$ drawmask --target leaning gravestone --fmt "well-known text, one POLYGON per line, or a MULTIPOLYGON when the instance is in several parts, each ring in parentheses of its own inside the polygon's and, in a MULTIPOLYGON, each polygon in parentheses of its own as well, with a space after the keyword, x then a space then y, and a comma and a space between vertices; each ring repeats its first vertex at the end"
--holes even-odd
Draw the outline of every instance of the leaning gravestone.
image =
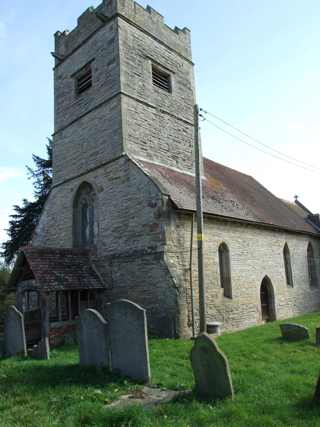
POLYGON ((146 383, 150 382, 151 378, 149 359, 148 341, 146 312, 143 308, 127 300, 120 300, 107 305, 107 310, 109 325, 109 329, 111 353, 111 366, 113 371, 118 371, 119 373, 132 379, 146 383))
POLYGON ((317 327, 316 330, 316 346, 319 347, 320 347, 320 327, 317 327))
POLYGON ((198 398, 202 400, 211 401, 228 398, 229 397, 233 398, 234 395, 231 376, 228 361, 225 355, 220 350, 216 342, 209 337, 206 333, 201 333, 196 339, 191 352, 191 360, 195 381, 195 392, 198 398))
POLYGON ((100 313, 92 309, 87 309, 81 313, 80 320, 79 340, 80 350, 80 365, 86 366, 105 367, 109 367, 109 347, 107 331, 107 323, 100 313))
POLYGON ((4 357, 5 355, 5 347, 4 336, 0 336, 0 358, 4 357))
POLYGON ((320 402, 320 378, 319 376, 317 383, 315 392, 314 397, 314 402, 316 402, 319 406, 320 402))
POLYGON ((25 331, 23 314, 14 306, 10 306, 8 310, 5 318, 4 333, 4 338, 5 356, 9 357, 21 354, 22 356, 27 356, 27 351, 25 331))
POLYGON ((308 328, 305 327, 301 325, 295 324, 281 324, 280 327, 283 339, 289 341, 297 341, 309 339, 309 333, 308 328))

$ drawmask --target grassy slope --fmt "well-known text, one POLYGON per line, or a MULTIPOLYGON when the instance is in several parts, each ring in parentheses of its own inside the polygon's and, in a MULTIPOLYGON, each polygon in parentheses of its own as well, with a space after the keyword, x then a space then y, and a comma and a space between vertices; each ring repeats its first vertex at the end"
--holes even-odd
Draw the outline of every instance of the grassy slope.
MULTIPOLYGON (((77 349, 67 348, 54 351, 51 362, 12 359, 0 361, 0 426, 130 426, 196 426, 241 426, 245 427, 292 426, 320 426, 320 410, 311 403, 317 377, 320 370, 320 350, 314 346, 314 334, 319 318, 319 313, 298 318, 294 320, 309 327, 312 334, 311 341, 299 343, 283 343, 279 336, 279 328, 277 323, 219 337, 219 345, 227 355, 230 362, 236 396, 235 401, 226 401, 211 405, 198 402, 192 397, 160 407, 152 411, 146 411, 141 408, 133 408, 122 411, 106 411, 105 405, 128 390, 139 387, 125 380, 110 376, 106 371, 84 370, 77 367, 77 349)), ((150 347, 153 383, 169 388, 180 389, 192 388, 193 380, 189 360, 189 352, 193 343, 189 341, 151 340, 150 347)))

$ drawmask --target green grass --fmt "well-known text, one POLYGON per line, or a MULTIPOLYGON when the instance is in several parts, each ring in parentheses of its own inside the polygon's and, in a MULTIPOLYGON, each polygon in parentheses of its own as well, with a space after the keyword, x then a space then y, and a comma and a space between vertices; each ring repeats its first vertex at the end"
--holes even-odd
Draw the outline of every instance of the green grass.
MULTIPOLYGON (((140 386, 118 377, 110 375, 106 370, 82 369, 77 364, 78 359, 77 348, 66 347, 52 352, 52 358, 49 362, 32 360, 10 359, 0 361, 0 426, 24 426, 28 427, 39 426, 125 426, 140 427, 191 426, 266 427, 299 426, 303 427, 320 426, 320 408, 311 403, 317 378, 320 372, 320 349, 315 347, 315 330, 320 318, 318 313, 294 319, 310 328, 311 337, 309 341, 297 343, 284 343, 279 337, 279 325, 275 323, 220 337, 218 343, 229 359, 236 396, 233 401, 229 400, 210 404, 198 402, 193 395, 151 410, 134 407, 123 410, 107 410, 106 405, 121 395, 140 386)), ((192 389, 193 381, 189 358, 192 341, 150 340, 150 350, 153 384, 172 389, 192 389)))

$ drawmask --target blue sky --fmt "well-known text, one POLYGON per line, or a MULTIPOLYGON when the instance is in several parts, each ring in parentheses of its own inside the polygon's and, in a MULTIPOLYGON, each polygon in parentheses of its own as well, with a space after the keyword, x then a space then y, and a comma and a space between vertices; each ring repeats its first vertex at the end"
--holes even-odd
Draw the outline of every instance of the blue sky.
MULTIPOLYGON (((255 137, 281 151, 320 168, 320 148, 318 140, 320 133, 319 111, 320 89, 320 34, 319 30, 320 0, 202 0, 197 2, 188 0, 150 0, 151 6, 163 14, 170 26, 189 27, 192 31, 194 60, 196 64, 197 96, 201 107, 218 115, 255 137)), ((49 54, 53 49, 53 34, 56 30, 71 29, 75 26, 77 17, 89 6, 97 6, 100 1, 71 0, 38 1, 2 0, 0 4, 0 53, 1 57, 0 80, 0 241, 4 239, 8 218, 12 205, 20 202, 23 197, 30 197, 32 193, 31 183, 26 179, 25 164, 31 164, 31 153, 44 154, 46 139, 53 131, 53 93, 52 72, 53 60, 49 54)), ((204 152, 207 157, 254 176, 265 186, 281 198, 292 199, 297 193, 303 202, 316 211, 320 210, 318 191, 319 173, 312 173, 267 156, 225 135, 208 123, 202 123, 202 135, 204 152)), ((144 6, 148 3, 140 0, 144 6)))

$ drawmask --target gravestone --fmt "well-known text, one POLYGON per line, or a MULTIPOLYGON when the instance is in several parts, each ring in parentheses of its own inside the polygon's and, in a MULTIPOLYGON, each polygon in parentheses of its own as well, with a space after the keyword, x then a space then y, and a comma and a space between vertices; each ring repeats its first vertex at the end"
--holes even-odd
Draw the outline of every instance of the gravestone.
POLYGON ((320 404, 320 378, 319 376, 316 386, 316 388, 314 396, 314 402, 317 402, 315 403, 320 404))
POLYGON ((316 330, 316 346, 320 347, 320 327, 317 327, 316 330))
POLYGON ((151 378, 149 359, 148 341, 146 312, 144 309, 128 300, 120 300, 107 305, 107 311, 109 326, 110 343, 111 353, 111 364, 112 370, 130 378, 145 383, 150 382, 151 378))
POLYGON ((234 395, 231 376, 228 361, 225 355, 220 350, 216 342, 209 337, 207 333, 201 333, 196 339, 191 352, 191 362, 195 380, 195 394, 200 400, 213 401, 230 397, 233 398, 234 395))
POLYGON ((80 353, 80 365, 85 366, 105 367, 109 367, 109 345, 108 338, 107 323, 100 313, 92 309, 86 309, 81 313, 80 318, 79 343, 80 353))
POLYGON ((5 356, 5 347, 4 336, 0 336, 0 358, 6 357, 5 356))
POLYGON ((14 306, 10 306, 8 310, 5 318, 4 333, 4 338, 5 356, 9 357, 21 354, 22 356, 27 356, 27 351, 25 331, 23 314, 14 306))
POLYGON ((281 324, 280 327, 283 339, 289 341, 298 341, 302 340, 309 339, 309 333, 308 328, 305 327, 301 325, 295 324, 281 324))

